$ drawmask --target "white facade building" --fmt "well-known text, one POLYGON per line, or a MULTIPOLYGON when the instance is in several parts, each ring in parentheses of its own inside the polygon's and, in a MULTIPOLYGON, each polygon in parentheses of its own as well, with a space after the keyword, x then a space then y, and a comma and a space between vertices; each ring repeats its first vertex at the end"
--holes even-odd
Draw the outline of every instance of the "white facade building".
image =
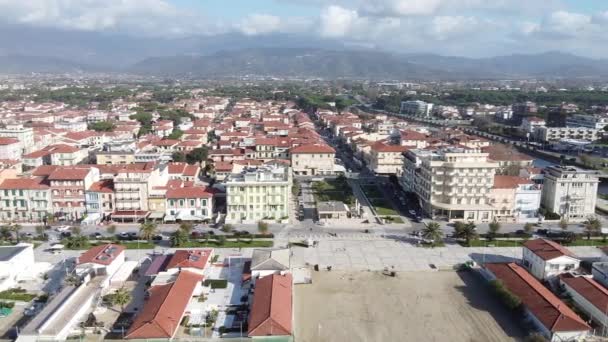
POLYGON ((578 114, 569 115, 566 119, 566 127, 582 127, 594 129, 599 130, 603 130, 608 124, 608 116, 602 115, 590 115, 578 114))
POLYGON ((558 141, 564 139, 571 139, 580 140, 595 141, 599 139, 598 130, 593 128, 579 127, 538 127, 534 132, 534 137, 537 141, 544 142, 549 142, 558 141))
POLYGON ((543 207, 549 211, 559 214, 564 218, 571 221, 582 221, 595 214, 599 177, 596 171, 583 170, 570 166, 550 166, 545 169, 544 183, 541 202, 543 207))
POLYGON ((430 116, 433 109, 433 103, 427 103, 423 101, 405 101, 401 103, 400 110, 402 114, 423 116, 426 117, 430 116))
POLYGON ((291 168, 284 166, 275 166, 269 165, 264 167, 247 169, 239 174, 232 174, 226 182, 227 210, 226 223, 254 223, 265 219, 284 220, 289 218, 291 198, 292 177, 291 168))
POLYGON ((567 249, 554 241, 543 239, 528 240, 523 246, 523 258, 522 262, 524 267, 530 271, 530 273, 540 280, 551 280, 563 273, 575 270, 579 267, 580 261, 567 249))

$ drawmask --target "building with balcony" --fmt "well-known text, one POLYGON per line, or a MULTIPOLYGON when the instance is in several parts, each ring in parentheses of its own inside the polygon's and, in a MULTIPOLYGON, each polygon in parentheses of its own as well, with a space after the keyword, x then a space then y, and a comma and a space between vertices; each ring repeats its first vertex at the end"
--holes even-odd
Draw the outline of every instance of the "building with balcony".
POLYGON ((413 174, 413 179, 402 181, 408 189, 412 189, 418 195, 422 209, 429 216, 433 218, 441 218, 450 221, 459 220, 479 222, 489 222, 493 220, 494 207, 491 206, 489 195, 494 183, 495 172, 498 167, 498 163, 490 161, 487 153, 483 153, 478 149, 474 149, 458 147, 444 147, 432 152, 416 150, 406 156, 405 170, 401 178, 410 178, 413 174))
POLYGON ((428 117, 431 113, 433 108, 433 103, 427 103, 423 101, 403 101, 401 104, 400 111, 402 114, 428 117))
POLYGON ((168 173, 168 169, 166 165, 157 165, 153 163, 147 163, 142 168, 125 169, 119 170, 114 180, 116 208, 112 218, 120 220, 131 220, 136 221, 145 218, 149 213, 149 195, 152 188, 159 186, 164 186, 167 182, 169 177, 168 173))
POLYGON ((8 125, 4 128, 0 128, 0 137, 15 138, 20 142, 20 147, 23 154, 32 152, 35 148, 34 133, 33 128, 29 127, 25 127, 20 124, 11 124, 13 125, 8 125))
POLYGON ((559 214, 561 217, 570 221, 583 221, 595 213, 599 178, 598 171, 584 170, 570 166, 550 166, 545 169, 544 183, 542 192, 541 203, 546 210, 559 214))
POLYGON ((569 115, 566 119, 566 127, 575 128, 581 127, 594 129, 599 130, 603 130, 608 124, 608 116, 604 115, 592 115, 578 114, 569 115))
POLYGON ((98 181, 100 177, 100 171, 96 168, 83 168, 62 166, 57 168, 48 175, 47 179, 51 188, 51 194, 53 211, 55 216, 61 219, 72 220, 79 220, 85 217, 87 212, 85 192, 90 188, 92 184, 98 181))
POLYGON ((369 154, 366 157, 367 166, 369 170, 377 174, 391 175, 396 175, 400 173, 403 166, 403 153, 407 151, 407 147, 399 145, 391 145, 381 142, 377 142, 370 146, 369 154))
POLYGON ((330 146, 323 144, 312 144, 295 147, 290 150, 291 162, 294 174, 307 176, 326 175, 330 175, 334 173, 334 168, 335 150, 330 146))
POLYGON ((182 183, 180 187, 171 188, 166 191, 166 210, 165 221, 210 221, 213 215, 213 193, 206 188, 201 186, 186 186, 182 183))
POLYGON ((529 222, 536 221, 539 207, 540 207, 541 187, 528 179, 516 176, 495 175, 494 180, 494 184, 490 192, 490 203, 494 209, 494 220, 501 222, 529 222))
POLYGON ((5 222, 17 221, 20 222, 43 222, 49 214, 52 214, 51 197, 50 187, 37 178, 19 178, 17 179, 6 179, 0 185, 0 221, 5 222))
POLYGON ((239 174, 233 174, 226 180, 227 211, 226 222, 231 223, 254 223, 266 219, 270 219, 279 220, 288 218, 290 211, 292 179, 291 168, 284 166, 272 165, 268 165, 263 167, 246 169, 239 174))
POLYGON ((534 137, 536 141, 543 142, 556 142, 564 139, 585 140, 591 142, 598 140, 600 138, 598 130, 594 128, 582 127, 538 127, 534 132, 534 137))

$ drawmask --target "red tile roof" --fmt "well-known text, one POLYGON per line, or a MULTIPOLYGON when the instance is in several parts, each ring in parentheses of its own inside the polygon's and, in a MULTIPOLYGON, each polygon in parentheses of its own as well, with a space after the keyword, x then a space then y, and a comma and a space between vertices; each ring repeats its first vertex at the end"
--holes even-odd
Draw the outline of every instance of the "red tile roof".
POLYGON ((195 198, 209 198, 213 197, 211 193, 207 191, 207 188, 198 186, 193 187, 187 187, 171 188, 167 190, 166 195, 166 199, 174 199, 195 198))
POLYGON ((292 278, 291 274, 281 275, 275 274, 260 278, 256 282, 254 295, 248 325, 248 336, 282 336, 291 335, 292 329, 292 278))
POLYGON ((500 189, 513 189, 517 187, 522 184, 533 184, 533 182, 525 178, 514 176, 498 175, 494 175, 494 183, 493 188, 500 189))
POLYGON ((203 279, 203 276, 192 272, 185 271, 181 271, 174 282, 167 284, 154 286, 148 290, 150 296, 145 303, 141 311, 137 316, 124 338, 133 339, 173 338, 179 326, 180 322, 196 288, 197 284, 203 279))
POLYGON ((48 185, 41 183, 41 179, 37 178, 19 178, 15 179, 7 179, 3 181, 0 185, 0 190, 13 190, 13 189, 17 190, 44 189, 49 189, 48 185))
POLYGON ((201 250, 177 250, 172 256, 167 265, 166 269, 177 268, 191 268, 204 269, 213 251, 212 249, 205 249, 201 250))
POLYGON ((77 258, 77 264, 94 263, 104 265, 109 265, 127 248, 121 245, 111 244, 102 245, 93 247, 86 251, 81 256, 77 258))
POLYGON ((483 266, 495 275, 497 279, 501 280, 507 289, 521 300, 523 305, 551 332, 587 331, 591 329, 577 314, 522 267, 514 263, 490 263, 483 266))
POLYGON ((113 193, 114 191, 114 183, 112 179, 107 179, 109 180, 104 180, 93 183, 89 188, 88 191, 95 192, 113 193))
POLYGON ((91 171, 90 168, 66 167, 57 167, 48 177, 49 180, 83 180, 89 173, 91 171))
POLYGON ((566 248, 555 242, 550 240, 544 239, 535 239, 533 240, 529 240, 524 243, 523 246, 544 260, 551 260, 563 256, 568 256, 576 259, 576 256, 566 248))
POLYGON ((388 145, 381 142, 376 142, 370 147, 374 150, 378 152, 388 152, 401 153, 407 151, 408 149, 407 147, 399 145, 388 145))
POLYGON ((559 276, 561 282, 566 284, 592 304, 600 311, 604 313, 608 312, 608 290, 603 286, 591 278, 583 276, 576 276, 569 274, 563 274, 559 276))
POLYGON ((308 145, 304 145, 292 148, 290 151, 291 154, 296 154, 300 153, 304 154, 317 153, 325 153, 329 154, 329 153, 333 154, 335 153, 335 149, 327 145, 323 144, 310 144, 308 145))
POLYGON ((0 145, 8 145, 12 144, 19 143, 19 140, 14 138, 2 137, 0 137, 0 145))

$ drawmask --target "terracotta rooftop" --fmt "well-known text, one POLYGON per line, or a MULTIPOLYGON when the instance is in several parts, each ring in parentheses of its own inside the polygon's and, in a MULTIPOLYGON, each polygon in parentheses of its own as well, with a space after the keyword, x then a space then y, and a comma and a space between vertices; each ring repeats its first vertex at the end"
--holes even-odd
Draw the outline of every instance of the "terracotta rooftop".
POLYGON ((544 260, 551 260, 563 256, 568 256, 576 259, 576 256, 566 248, 559 244, 553 241, 545 239, 535 239, 533 240, 529 240, 524 243, 523 246, 544 260))
POLYGON ((208 192, 206 188, 200 186, 190 187, 169 188, 166 193, 166 199, 184 199, 205 198, 209 198, 213 197, 212 193, 208 192))
POLYGON ((281 275, 275 274, 260 278, 256 282, 252 306, 248 324, 248 336, 284 336, 291 335, 292 331, 292 278, 291 274, 281 275))
POLYGON ((0 190, 11 190, 15 189, 16 190, 45 189, 49 188, 48 185, 41 183, 41 178, 18 178, 14 179, 5 179, 0 185, 0 190))
POLYGON ((507 289, 521 300, 523 305, 551 332, 560 332, 587 331, 591 329, 577 314, 522 267, 514 263, 490 263, 483 266, 495 275, 497 279, 501 280, 507 289))
POLYGON ((335 153, 335 149, 328 145, 322 144, 311 144, 307 145, 304 145, 292 148, 289 153, 295 154, 300 153, 305 154, 322 153, 331 154, 335 153))
POLYGON ((19 140, 15 138, 1 137, 0 138, 0 146, 13 144, 18 143, 19 143, 19 140))
POLYGON ((378 152, 386 152, 401 153, 407 151, 408 149, 407 147, 399 145, 388 145, 382 142, 377 142, 372 145, 371 146, 372 149, 378 152))
POLYGON ((110 265, 118 256, 122 252, 127 248, 121 245, 111 244, 104 245, 96 246, 91 248, 87 251, 77 258, 77 264, 94 263, 102 265, 110 265))
POLYGON ((88 191, 95 192, 113 193, 114 191, 114 183, 112 179, 106 179, 108 180, 104 180, 96 182, 95 182, 89 187, 88 191))
POLYGON ((150 295, 125 336, 126 339, 159 339, 172 338, 180 326, 180 322, 196 288, 197 284, 203 279, 203 276, 192 272, 184 271, 180 271, 174 282, 168 284, 153 286, 148 291, 150 295))
POLYGON ((177 268, 192 268, 203 269, 205 268, 210 257, 213 252, 213 249, 205 249, 201 250, 177 250, 171 257, 167 265, 166 269, 177 268))
POLYGON ((599 311, 604 312, 608 311, 608 290, 603 286, 591 278, 583 276, 577 276, 567 273, 559 276, 561 282, 566 284, 578 293, 590 303, 594 305, 599 311))
POLYGON ((517 187, 522 184, 533 184, 533 182, 525 178, 514 176, 498 175, 494 175, 494 183, 493 188, 500 189, 513 189, 517 187))
POLYGON ((84 180, 91 170, 88 168, 66 167, 59 166, 48 176, 48 180, 84 180))

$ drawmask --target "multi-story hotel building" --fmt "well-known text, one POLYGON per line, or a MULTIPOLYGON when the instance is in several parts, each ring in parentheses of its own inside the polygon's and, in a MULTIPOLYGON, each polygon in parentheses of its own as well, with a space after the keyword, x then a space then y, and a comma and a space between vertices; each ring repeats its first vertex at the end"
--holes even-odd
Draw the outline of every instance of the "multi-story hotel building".
POLYGON ((599 177, 597 171, 584 170, 570 166, 550 166, 545 169, 544 185, 542 193, 541 202, 542 206, 547 210, 558 214, 562 217, 570 221, 582 221, 595 214, 599 177))
POLYGON ((226 222, 231 223, 254 223, 264 219, 272 219, 276 220, 285 219, 289 216, 290 208, 290 201, 292 181, 292 175, 290 167, 270 165, 258 168, 245 169, 242 173, 230 176, 226 182, 227 212, 226 222))

